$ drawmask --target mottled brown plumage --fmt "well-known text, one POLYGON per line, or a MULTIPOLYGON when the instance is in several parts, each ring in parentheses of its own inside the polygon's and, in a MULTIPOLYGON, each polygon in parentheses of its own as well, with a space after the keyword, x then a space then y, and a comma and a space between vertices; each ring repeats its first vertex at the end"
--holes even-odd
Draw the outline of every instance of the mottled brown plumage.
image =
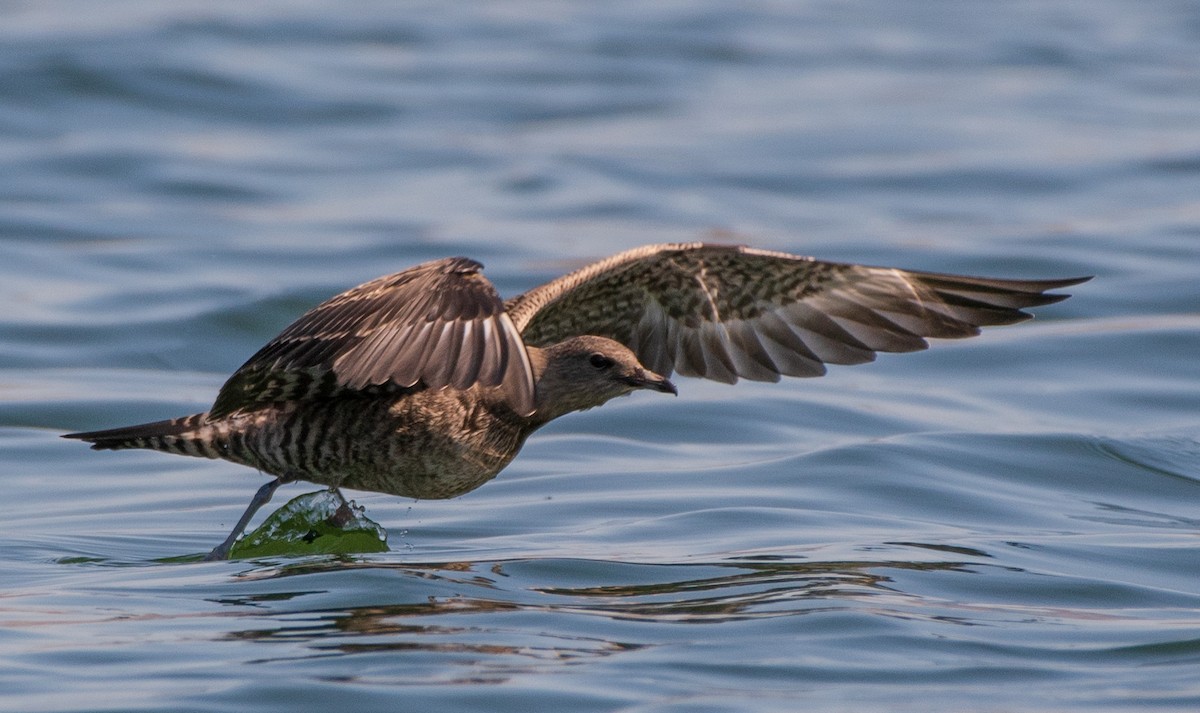
POLYGON ((1021 309, 1056 302, 1067 296, 1044 292, 1084 281, 1080 279, 1030 281, 967 277, 835 263, 743 247, 694 243, 648 246, 612 256, 503 302, 476 262, 462 257, 433 261, 365 283, 316 306, 264 346, 230 377, 207 413, 117 429, 66 435, 91 442, 96 449, 143 448, 233 461, 279 477, 261 489, 237 527, 212 556, 221 558, 256 510, 280 483, 297 479, 419 498, 450 498, 476 488, 508 465, 533 430, 561 415, 599 405, 639 388, 675 392, 667 378, 674 372, 732 383, 742 378, 777 382, 781 375, 822 375, 826 363, 853 364, 872 360, 878 351, 901 352, 927 348, 926 337, 951 338, 976 335, 980 326, 1017 322, 1030 316, 1021 309))

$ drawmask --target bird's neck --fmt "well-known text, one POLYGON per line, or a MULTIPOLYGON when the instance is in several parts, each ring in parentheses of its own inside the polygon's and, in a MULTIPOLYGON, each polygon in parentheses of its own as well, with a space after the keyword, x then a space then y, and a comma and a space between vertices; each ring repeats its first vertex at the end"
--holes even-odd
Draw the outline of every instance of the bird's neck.
POLYGON ((534 428, 538 427, 569 412, 556 407, 555 396, 559 390, 552 369, 549 375, 549 381, 546 381, 550 360, 547 351, 541 348, 528 346, 527 351, 532 371, 535 388, 535 411, 529 418, 534 428))

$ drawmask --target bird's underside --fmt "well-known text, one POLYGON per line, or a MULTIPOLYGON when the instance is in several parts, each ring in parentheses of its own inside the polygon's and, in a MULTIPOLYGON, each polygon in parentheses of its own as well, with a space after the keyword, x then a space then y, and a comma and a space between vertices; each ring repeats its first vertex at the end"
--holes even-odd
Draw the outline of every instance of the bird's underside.
POLYGON ((279 476, 281 482, 295 479, 421 497, 452 497, 484 483, 512 460, 531 431, 550 420, 640 388, 674 392, 671 373, 733 383, 740 378, 777 382, 781 376, 819 376, 830 365, 873 361, 877 352, 906 352, 927 348, 927 339, 976 336, 980 327, 1018 322, 1031 317, 1023 309, 1058 302, 1068 295, 1046 293, 1088 279, 1016 280, 959 276, 830 262, 745 247, 695 243, 646 246, 609 257, 503 302, 478 263, 462 257, 436 260, 362 284, 313 308, 264 346, 228 379, 206 414, 104 431, 68 434, 101 449, 142 448, 230 460, 279 476))

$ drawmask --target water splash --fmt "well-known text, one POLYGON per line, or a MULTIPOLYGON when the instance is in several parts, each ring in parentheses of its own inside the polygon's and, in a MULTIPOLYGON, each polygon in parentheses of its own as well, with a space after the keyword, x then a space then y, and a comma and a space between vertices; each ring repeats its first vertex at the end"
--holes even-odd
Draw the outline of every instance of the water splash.
POLYGON ((386 529, 365 516, 363 508, 346 499, 336 490, 323 489, 298 496, 270 515, 264 523, 237 542, 231 550, 231 558, 248 558, 266 556, 320 554, 356 554, 388 551, 386 529))

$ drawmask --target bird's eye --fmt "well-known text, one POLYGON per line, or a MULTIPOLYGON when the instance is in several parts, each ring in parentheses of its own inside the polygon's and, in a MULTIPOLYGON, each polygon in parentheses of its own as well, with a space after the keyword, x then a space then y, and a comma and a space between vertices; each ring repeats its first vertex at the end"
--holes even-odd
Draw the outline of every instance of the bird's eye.
POLYGON ((612 359, 600 353, 595 353, 590 356, 589 362, 592 366, 598 369, 606 369, 612 366, 614 362, 612 359))

